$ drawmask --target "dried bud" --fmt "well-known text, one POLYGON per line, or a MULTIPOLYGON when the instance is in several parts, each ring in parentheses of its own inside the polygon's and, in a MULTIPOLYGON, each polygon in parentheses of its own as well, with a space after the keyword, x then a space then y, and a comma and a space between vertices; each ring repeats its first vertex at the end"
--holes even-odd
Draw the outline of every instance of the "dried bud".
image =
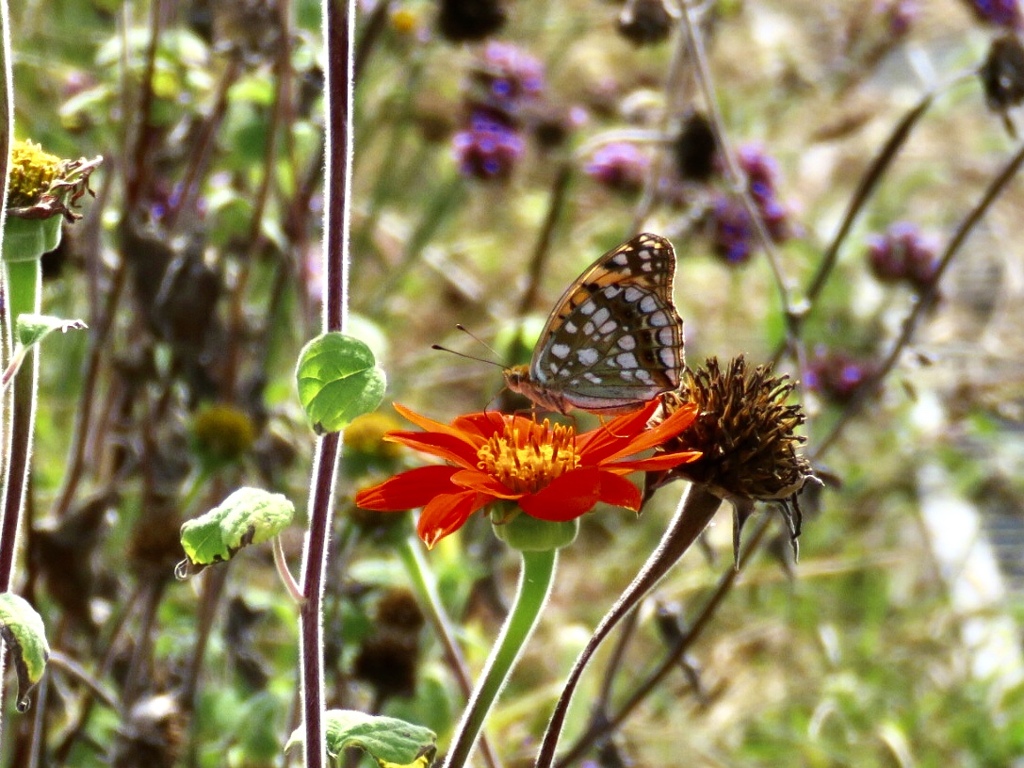
POLYGON ((629 0, 619 16, 617 25, 620 34, 637 46, 649 45, 662 42, 668 38, 676 19, 675 13, 670 12, 663 0, 629 0))
POLYGON ((711 124, 705 115, 695 111, 687 119, 674 145, 677 168, 681 178, 689 181, 706 182, 714 175, 716 168, 717 143, 711 124))
MULTIPOLYGON (((987 57, 979 71, 988 107, 993 111, 1005 115, 1006 111, 1024 101, 1024 46, 1015 34, 1006 34, 993 40, 987 57)), ((1012 124, 1008 123, 1013 134, 1012 124)))
POLYGON ((424 626, 425 618, 414 595, 408 589, 394 588, 382 595, 376 606, 376 618, 379 625, 394 631, 414 635, 424 626))
POLYGON ((493 34, 502 28, 506 21, 506 13, 500 0, 441 0, 437 24, 440 34, 449 41, 455 43, 480 41, 493 34))

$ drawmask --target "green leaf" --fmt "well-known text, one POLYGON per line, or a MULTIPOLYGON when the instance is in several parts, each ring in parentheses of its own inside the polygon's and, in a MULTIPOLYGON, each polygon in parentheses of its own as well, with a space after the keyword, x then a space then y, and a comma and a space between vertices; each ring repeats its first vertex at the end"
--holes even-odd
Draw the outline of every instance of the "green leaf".
POLYGON ((65 334, 70 330, 82 330, 88 327, 81 319, 67 320, 53 316, 33 314, 22 314, 17 317, 16 326, 17 341, 26 348, 31 347, 53 332, 58 330, 65 334))
POLYGON ((383 397, 386 385, 385 374, 376 364, 373 354, 363 341, 338 333, 332 332, 319 336, 307 344, 301 352, 296 372, 299 398, 314 431, 320 434, 342 430, 357 416, 371 412, 377 408, 383 397))
POLYGON ((294 515, 294 505, 285 496, 250 487, 243 487, 233 493, 219 505, 205 514, 182 524, 180 539, 188 558, 177 565, 176 572, 179 578, 184 578, 214 563, 228 560, 243 547, 264 542, 276 535, 290 523, 294 515))
MULTIPOLYGON (((329 710, 324 713, 326 726, 328 754, 333 758, 338 757, 347 747, 357 747, 369 754, 381 768, 429 768, 436 753, 436 734, 429 729, 394 718, 373 715, 351 710, 329 710)), ((301 727, 294 731, 285 747, 285 751, 303 742, 303 731, 301 727)))
POLYGON ((28 692, 41 680, 49 655, 49 648, 45 635, 45 627, 39 613, 23 598, 10 592, 0 593, 0 636, 9 647, 15 664, 18 680, 18 694, 17 707, 20 712, 26 711, 29 705, 28 692))

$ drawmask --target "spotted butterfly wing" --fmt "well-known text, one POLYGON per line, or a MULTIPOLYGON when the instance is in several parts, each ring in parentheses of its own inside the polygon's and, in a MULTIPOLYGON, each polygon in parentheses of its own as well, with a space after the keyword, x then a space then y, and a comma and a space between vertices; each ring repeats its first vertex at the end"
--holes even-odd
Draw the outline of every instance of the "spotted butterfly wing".
POLYGON ((575 408, 605 414, 628 412, 659 394, 678 388, 683 361, 683 325, 673 302, 673 283, 676 261, 673 245, 661 236, 643 233, 603 255, 569 286, 555 306, 540 337, 529 366, 518 366, 505 370, 506 385, 542 406, 565 414, 575 408))

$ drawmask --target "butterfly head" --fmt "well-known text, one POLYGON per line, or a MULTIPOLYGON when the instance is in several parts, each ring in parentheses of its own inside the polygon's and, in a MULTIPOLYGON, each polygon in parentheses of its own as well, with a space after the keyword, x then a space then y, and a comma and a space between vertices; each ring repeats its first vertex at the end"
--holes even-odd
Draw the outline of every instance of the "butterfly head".
POLYGON ((504 369, 505 382, 508 389, 524 396, 536 405, 549 410, 564 414, 568 413, 574 406, 566 400, 564 396, 537 383, 531 376, 529 366, 525 365, 517 365, 504 369))

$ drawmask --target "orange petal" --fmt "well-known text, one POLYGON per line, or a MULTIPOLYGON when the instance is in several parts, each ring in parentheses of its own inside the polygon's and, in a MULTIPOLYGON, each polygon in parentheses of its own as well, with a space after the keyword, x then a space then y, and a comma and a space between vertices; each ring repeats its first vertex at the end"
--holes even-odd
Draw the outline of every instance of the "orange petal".
POLYGON ((687 428, 697 416, 697 407, 692 404, 687 404, 676 411, 655 428, 644 431, 634 440, 624 445, 616 452, 604 457, 607 462, 623 456, 634 455, 659 445, 674 437, 687 428))
POLYGON ((585 463, 597 463, 610 454, 617 455, 634 443, 638 435, 642 434, 650 417, 658 406, 658 399, 653 399, 638 410, 620 416, 578 437, 577 442, 577 453, 584 458, 585 463))
POLYGON ((478 438, 474 435, 467 434, 455 427, 425 417, 414 412, 398 403, 393 403, 392 405, 398 413, 411 422, 427 432, 437 433, 450 435, 464 440, 467 442, 475 442, 478 438))
POLYGON ((601 471, 595 467, 584 467, 569 472, 560 476, 538 492, 524 496, 519 501, 520 507, 528 514, 538 519, 558 522, 572 520, 591 510, 600 498, 601 478, 601 471))
POLYGON ((501 433, 505 428, 507 416, 497 411, 486 411, 463 415, 456 418, 453 422, 453 426, 460 430, 480 438, 481 442, 484 442, 496 433, 501 433))
POLYGON ((479 470, 462 470, 454 473, 451 479, 452 483, 460 487, 477 491, 495 498, 508 499, 519 499, 523 494, 509 489, 495 478, 479 470))
POLYGON ((389 442, 398 443, 427 454, 435 456, 468 468, 475 467, 477 462, 477 448, 470 444, 460 436, 445 433, 429 432, 403 432, 389 432, 386 438, 389 442))
POLYGON ((439 494, 449 493, 456 488, 449 480, 456 469, 448 466, 426 466, 403 472, 375 486, 361 490, 356 494, 355 501, 356 505, 364 509, 380 511, 404 511, 425 505, 439 494))
POLYGON ((641 494, 636 485, 622 477, 610 472, 601 472, 600 501, 613 505, 626 508, 635 511, 639 510, 642 499, 641 494))
POLYGON ((674 468, 679 465, 691 462, 699 458, 703 455, 701 451, 682 451, 674 453, 658 455, 643 459, 618 461, 603 464, 601 468, 621 474, 636 471, 654 471, 674 468))
POLYGON ((452 493, 435 496, 423 509, 417 527, 418 535, 430 549, 440 540, 461 528, 472 514, 485 506, 488 501, 487 497, 474 491, 470 490, 457 493, 452 493))

